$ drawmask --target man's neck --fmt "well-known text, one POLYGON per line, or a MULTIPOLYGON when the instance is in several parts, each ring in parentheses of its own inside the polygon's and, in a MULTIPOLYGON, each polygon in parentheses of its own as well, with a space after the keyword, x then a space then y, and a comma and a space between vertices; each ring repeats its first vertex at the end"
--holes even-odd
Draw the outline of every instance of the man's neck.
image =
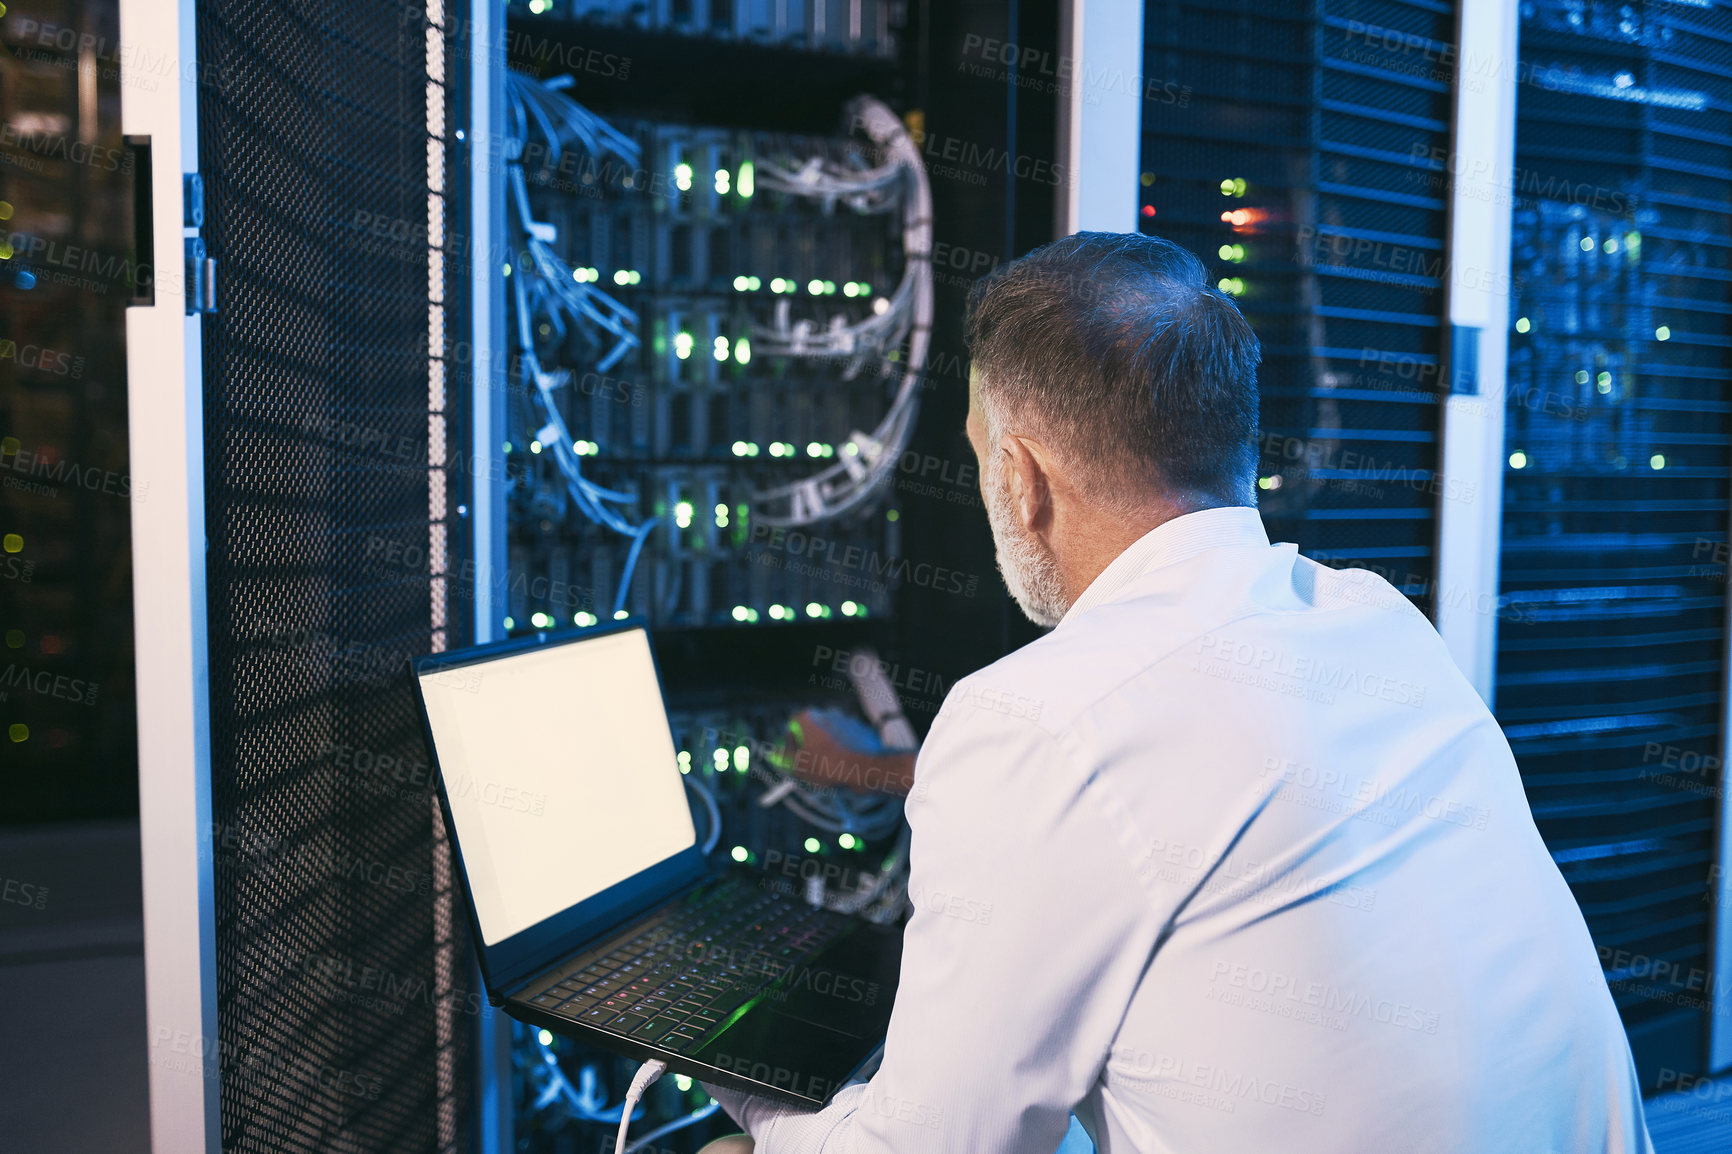
POLYGON ((1065 586, 1067 604, 1074 604, 1107 567, 1134 544, 1160 525, 1190 513, 1231 504, 1218 499, 1197 497, 1184 500, 1162 499, 1139 506, 1129 513, 1108 514, 1093 512, 1084 519, 1073 521, 1067 518, 1064 539, 1051 542, 1065 586))

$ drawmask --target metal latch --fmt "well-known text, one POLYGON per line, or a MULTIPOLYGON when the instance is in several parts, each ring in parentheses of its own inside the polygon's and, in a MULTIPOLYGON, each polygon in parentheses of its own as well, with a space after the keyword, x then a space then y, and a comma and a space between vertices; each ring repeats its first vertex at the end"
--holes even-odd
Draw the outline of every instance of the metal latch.
MULTIPOLYGON (((208 254, 202 237, 194 235, 184 238, 185 275, 185 315, 212 314, 217 313, 216 296, 216 262, 208 254)), ((183 177, 183 227, 192 230, 202 230, 205 218, 204 186, 200 174, 191 172, 183 177)))

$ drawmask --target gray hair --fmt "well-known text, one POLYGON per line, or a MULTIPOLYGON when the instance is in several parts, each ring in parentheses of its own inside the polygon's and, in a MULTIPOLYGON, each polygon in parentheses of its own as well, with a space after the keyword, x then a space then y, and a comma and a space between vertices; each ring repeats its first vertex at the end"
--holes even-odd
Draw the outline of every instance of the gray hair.
POLYGON ((969 297, 966 332, 990 444, 995 444, 1011 421, 1025 421, 1077 472, 1079 483, 1097 498, 1118 506, 1152 494, 1254 506, 1260 343, 1232 299, 1208 283, 1205 268, 1193 254, 1167 240, 1142 234, 1082 232, 1036 249, 975 283, 969 297))

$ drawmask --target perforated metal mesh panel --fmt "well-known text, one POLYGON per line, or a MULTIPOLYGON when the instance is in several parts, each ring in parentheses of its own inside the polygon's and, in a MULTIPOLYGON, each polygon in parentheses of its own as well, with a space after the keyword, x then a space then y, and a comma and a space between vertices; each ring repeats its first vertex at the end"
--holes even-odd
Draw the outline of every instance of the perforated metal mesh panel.
POLYGON ((1142 228, 1191 248, 1239 303, 1263 342, 1259 507, 1273 539, 1299 542, 1302 551, 1328 563, 1375 569, 1423 605, 1433 598, 1435 508, 1449 488, 1435 471, 1449 267, 1444 255, 1451 82, 1446 50, 1454 34, 1454 4, 1428 0, 1152 0, 1145 15, 1142 228))
POLYGON ((465 1146, 467 1041, 478 1008, 408 672, 410 659, 445 644, 447 475, 443 375, 445 264, 428 246, 443 244, 445 35, 428 9, 276 0, 207 0, 198 7, 200 158, 210 212, 204 235, 218 264, 218 314, 204 321, 205 412, 218 1040, 224 1151, 447 1151, 465 1146))
POLYGON ((1644 1078, 1702 1069, 1704 1008, 1722 989, 1711 979, 1710 936, 1716 903, 1727 891, 1710 873, 1717 837, 1726 602, 1729 445, 1732 441, 1727 284, 1732 278, 1732 150, 1723 111, 1732 100, 1732 12, 1666 4, 1589 5, 1538 0, 1523 6, 1517 112, 1512 316, 1496 702, 1542 833, 1582 906, 1644 1078))

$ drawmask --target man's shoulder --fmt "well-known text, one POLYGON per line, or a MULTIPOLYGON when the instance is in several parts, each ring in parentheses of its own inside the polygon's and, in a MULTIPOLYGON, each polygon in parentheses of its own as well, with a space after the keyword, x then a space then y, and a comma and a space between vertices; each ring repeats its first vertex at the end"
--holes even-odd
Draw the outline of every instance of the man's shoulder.
POLYGON ((985 719, 1007 718, 1025 721, 1055 736, 1102 698, 1174 653, 1208 629, 1210 623, 1177 597, 1153 596, 1100 606, 953 684, 943 711, 956 717, 982 714, 985 719))
POLYGON ((1211 588, 1208 582, 1147 593, 1098 606, 954 684, 942 712, 954 723, 972 717, 989 724, 1007 718, 1029 722, 1054 737, 1131 683, 1170 678, 1181 681, 1183 694, 1201 705, 1214 694, 1239 694, 1234 678, 1196 678, 1193 659, 1221 641, 1255 638, 1260 646, 1327 653, 1394 647, 1453 669, 1429 620, 1381 576, 1362 570, 1334 570, 1299 557, 1282 567, 1234 576, 1211 588))

